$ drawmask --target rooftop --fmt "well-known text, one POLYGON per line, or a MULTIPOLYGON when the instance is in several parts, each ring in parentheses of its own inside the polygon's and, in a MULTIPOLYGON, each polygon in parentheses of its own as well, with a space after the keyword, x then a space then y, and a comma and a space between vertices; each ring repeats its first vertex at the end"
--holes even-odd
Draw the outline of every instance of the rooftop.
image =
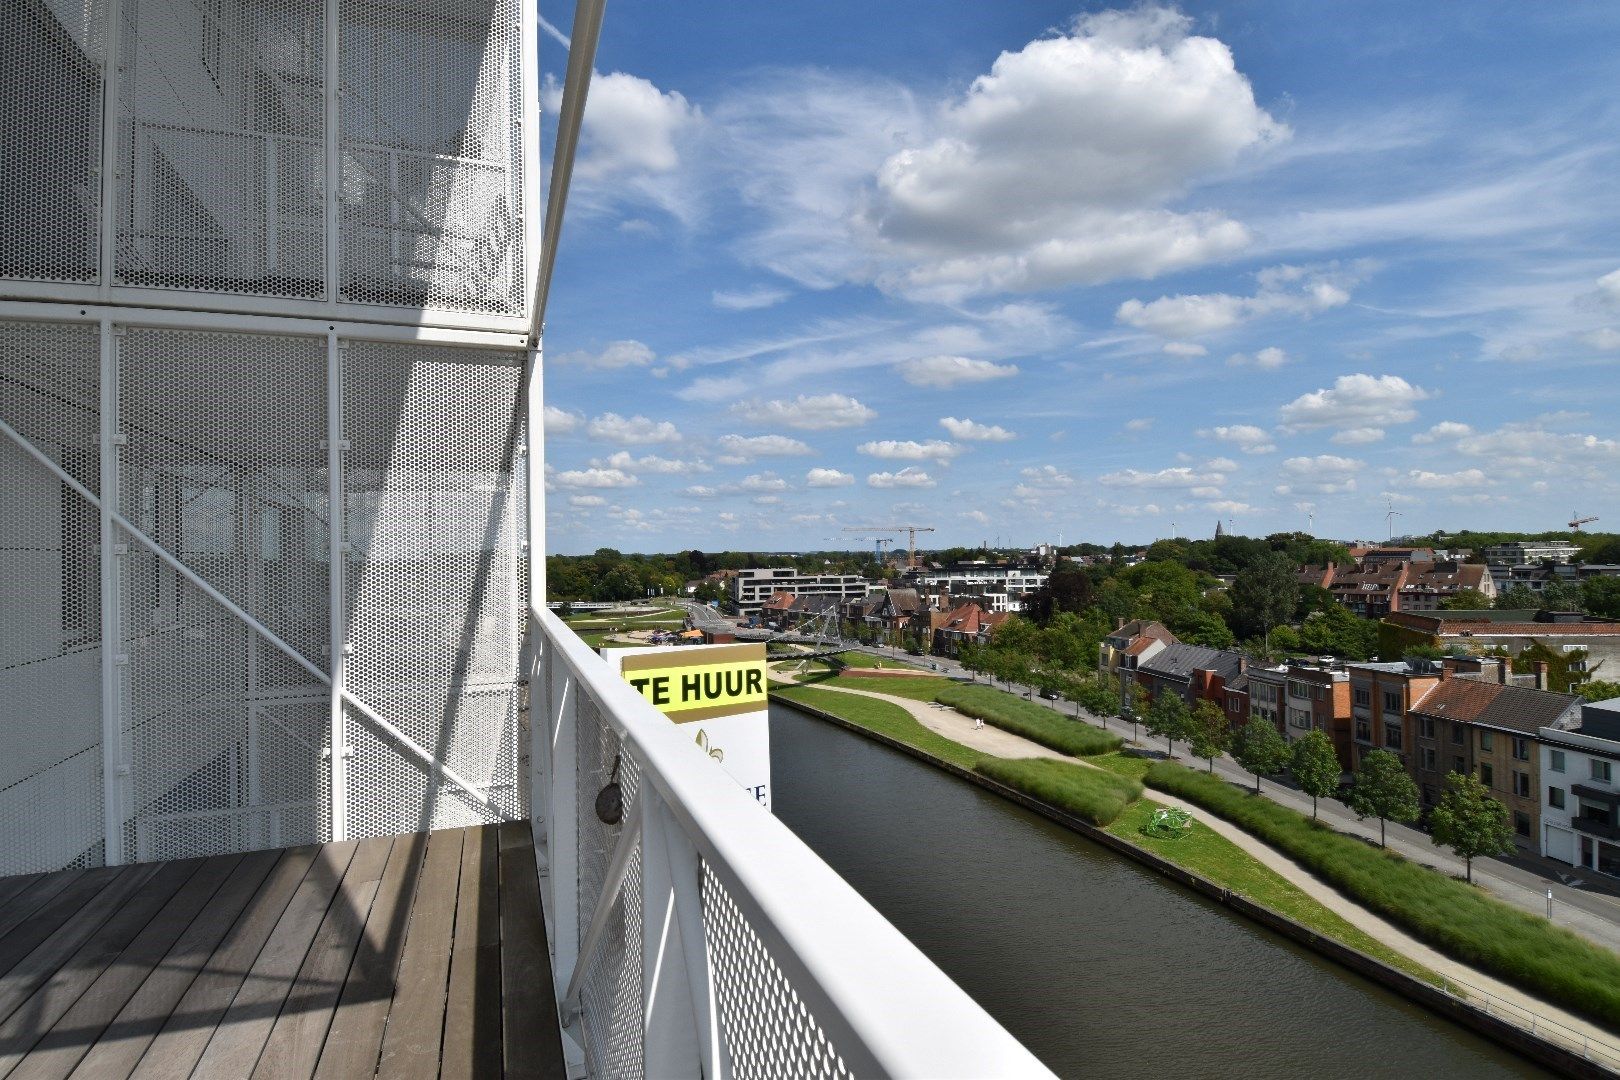
POLYGON ((1534 736, 1540 728, 1557 726, 1557 721, 1581 700, 1575 695, 1554 693, 1513 685, 1467 679, 1450 678, 1439 682, 1410 709, 1413 715, 1447 719, 1476 724, 1534 736))

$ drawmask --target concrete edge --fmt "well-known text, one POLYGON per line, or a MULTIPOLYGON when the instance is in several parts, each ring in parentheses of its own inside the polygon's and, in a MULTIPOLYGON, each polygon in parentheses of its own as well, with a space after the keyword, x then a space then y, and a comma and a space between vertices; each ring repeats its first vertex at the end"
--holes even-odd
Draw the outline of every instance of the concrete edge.
POLYGON ((1617 1072, 1547 1039, 1497 1017, 1410 974, 1310 928, 1285 915, 1188 870, 1151 851, 1018 790, 894 738, 815 707, 781 696, 772 690, 770 700, 851 731, 930 764, 1019 805, 1147 867, 1426 1008, 1431 1011, 1563 1075, 1581 1078, 1612 1078, 1617 1072))

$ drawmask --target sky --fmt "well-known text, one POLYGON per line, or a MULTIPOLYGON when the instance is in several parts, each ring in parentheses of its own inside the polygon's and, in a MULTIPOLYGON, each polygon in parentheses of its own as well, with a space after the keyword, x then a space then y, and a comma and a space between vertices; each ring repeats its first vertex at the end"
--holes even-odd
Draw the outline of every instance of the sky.
MULTIPOLYGON (((867 548, 849 528, 920 524, 930 545, 1146 542, 1160 536, 1300 530, 1341 539, 1471 528, 1554 530, 1578 512, 1620 527, 1620 69, 1613 60, 1620 5, 1191 3, 1180 7, 898 0, 788 4, 612 0, 603 30, 544 335, 548 545, 552 552, 867 548)), ((549 154, 571 15, 557 4, 541 52, 549 154)))

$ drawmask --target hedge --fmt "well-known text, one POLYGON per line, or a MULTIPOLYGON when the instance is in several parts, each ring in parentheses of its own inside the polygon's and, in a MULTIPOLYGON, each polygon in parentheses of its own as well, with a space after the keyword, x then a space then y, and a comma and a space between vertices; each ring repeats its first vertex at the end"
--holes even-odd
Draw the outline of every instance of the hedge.
POLYGON ((1214 777, 1168 762, 1156 762, 1143 777, 1148 786, 1174 794, 1234 823, 1283 852, 1350 897, 1451 956, 1606 1025, 1620 1028, 1620 956, 1535 916, 1494 899, 1476 887, 1309 820, 1304 815, 1214 777))
POLYGON ((1124 743, 1120 737, 1062 715, 1051 709, 986 686, 953 684, 942 688, 934 696, 935 700, 959 711, 1063 753, 1076 756, 1090 756, 1118 750, 1124 743))
POLYGON ((1140 783, 1117 774, 1085 766, 1045 758, 1027 759, 985 758, 973 766, 981 774, 1069 812, 1096 826, 1106 826, 1118 818, 1128 806, 1141 796, 1143 789, 1140 783))

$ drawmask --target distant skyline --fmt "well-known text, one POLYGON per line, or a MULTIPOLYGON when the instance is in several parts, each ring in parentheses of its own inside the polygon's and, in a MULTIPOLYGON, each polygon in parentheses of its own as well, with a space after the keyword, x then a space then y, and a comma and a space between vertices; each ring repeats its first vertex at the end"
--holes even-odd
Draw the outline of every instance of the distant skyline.
MULTIPOLYGON (((1612 53, 1620 11, 1611 5, 1465 5, 1220 3, 1114 8, 1041 3, 827 2, 797 6, 616 1, 609 7, 547 322, 548 546, 551 551, 863 548, 843 526, 933 524, 929 546, 1127 540, 1213 533, 1217 519, 1248 535, 1307 527, 1326 537, 1382 537, 1391 500, 1400 534, 1464 528, 1559 529, 1574 510, 1620 529, 1620 129, 1612 53)), ((564 47, 551 39, 542 48, 548 114, 556 103, 564 47)))

